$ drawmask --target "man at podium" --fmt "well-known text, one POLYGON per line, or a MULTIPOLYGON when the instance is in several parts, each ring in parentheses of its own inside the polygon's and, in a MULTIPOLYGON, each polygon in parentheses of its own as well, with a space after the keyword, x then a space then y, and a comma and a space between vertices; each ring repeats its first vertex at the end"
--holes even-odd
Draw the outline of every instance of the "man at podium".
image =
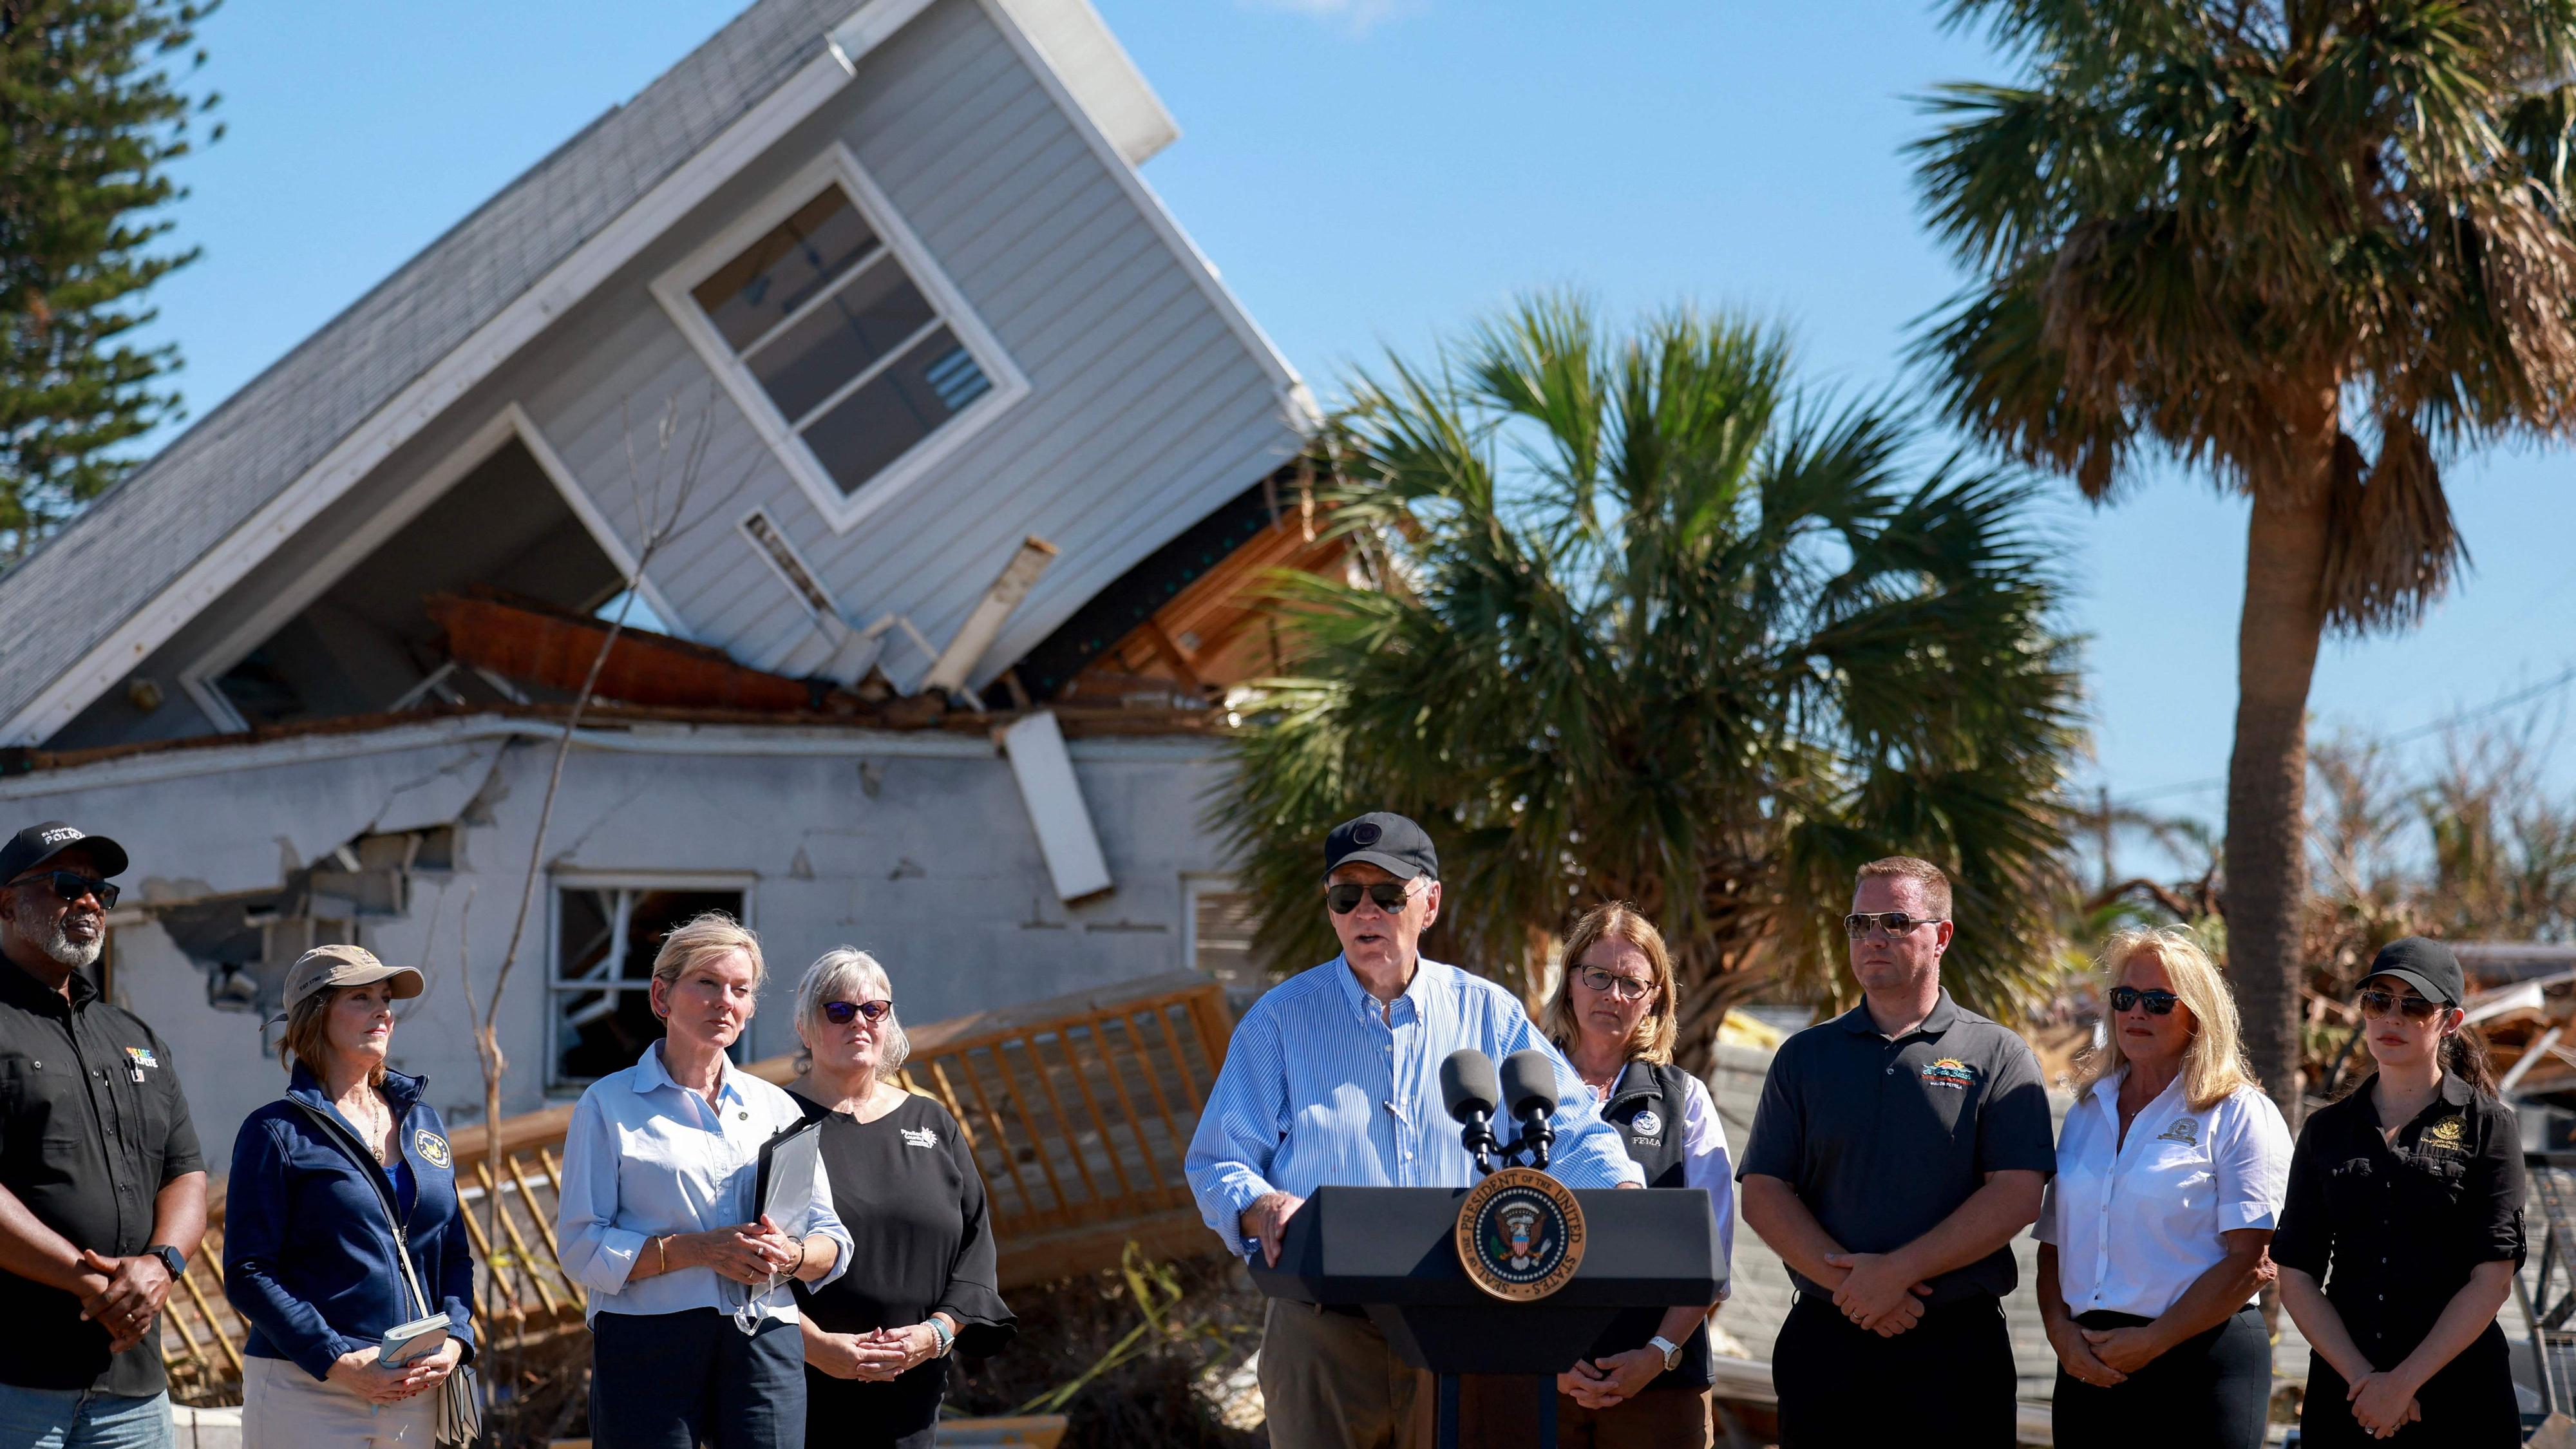
MULTIPOLYGON (((1643 1186, 1643 1175, 1562 1056, 1532 1025, 1515 995, 1489 980, 1419 956, 1418 943, 1442 904, 1436 853, 1427 832, 1405 816, 1374 811, 1334 827, 1324 843, 1324 903, 1343 954, 1266 992, 1239 1023, 1187 1154, 1186 1173, 1205 1219, 1234 1252, 1276 1263, 1285 1224, 1319 1186, 1467 1187, 1478 1175, 1440 1096, 1438 1065, 1452 1051, 1471 1046, 1496 1059, 1534 1048, 1555 1059, 1560 1090, 1550 1173, 1571 1187, 1643 1186)), ((1416 1374, 1359 1309, 1271 1300, 1258 1367, 1272 1443, 1282 1449, 1410 1449, 1416 1441, 1416 1374)))

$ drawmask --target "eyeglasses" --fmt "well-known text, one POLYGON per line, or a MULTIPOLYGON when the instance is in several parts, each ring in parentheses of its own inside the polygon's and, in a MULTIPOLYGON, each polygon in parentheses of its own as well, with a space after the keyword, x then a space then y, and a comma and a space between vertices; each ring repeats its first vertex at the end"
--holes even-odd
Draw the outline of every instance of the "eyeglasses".
POLYGON ((2370 1017, 2384 1017, 2394 1010, 2400 1010, 2406 1019, 2416 1021, 2428 1020, 2446 1004, 2415 994, 2403 995, 2381 988, 2371 988, 2359 992, 2355 999, 2363 1014, 2370 1017))
POLYGON ((1642 999, 1651 993, 1654 985, 1650 980, 1627 976, 1596 965, 1578 968, 1576 976, 1583 985, 1594 991, 1612 995, 1621 1000, 1642 999))
POLYGON ((2127 986, 2120 986, 2112 989, 2109 995, 2109 1003, 2115 1012, 2127 1012, 2142 1005, 2149 1015, 2168 1016, 2182 999, 2173 992, 2157 989, 2142 990, 2127 986))
POLYGON ((1364 895, 1383 912, 1394 914, 1403 910, 1409 897, 1409 885, 1405 882, 1378 882, 1367 885, 1347 883, 1329 885, 1325 892, 1327 907, 1336 915, 1347 915, 1355 911, 1364 895))
POLYGON ((1915 917, 1901 910, 1877 913, 1852 913, 1843 918, 1843 926, 1850 939, 1860 940, 1866 937, 1874 924, 1881 926, 1892 936, 1905 936, 1918 926, 1939 923, 1931 918, 1915 917))
POLYGON ((820 1009, 825 1019, 833 1025, 848 1025, 855 1017, 863 1016, 872 1024, 878 1023, 891 1014, 894 1005, 886 999, 858 1003, 835 1001, 824 1003, 820 1009))
POLYGON ((23 878, 10 884, 19 885, 49 882, 58 898, 66 903, 76 903, 85 895, 95 896, 102 909, 112 909, 122 893, 117 885, 68 870, 56 870, 23 878))

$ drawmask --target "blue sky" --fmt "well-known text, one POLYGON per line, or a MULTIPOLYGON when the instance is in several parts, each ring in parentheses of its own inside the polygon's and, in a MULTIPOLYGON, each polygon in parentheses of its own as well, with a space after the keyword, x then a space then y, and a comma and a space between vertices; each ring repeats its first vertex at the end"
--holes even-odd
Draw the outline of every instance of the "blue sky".
MULTIPOLYGON (((1931 6, 1906 0, 1551 5, 1532 0, 1095 0, 1185 133, 1144 174, 1286 354, 1328 401, 1350 366, 1411 349, 1534 286, 1577 285, 1621 313, 1685 300, 1742 310, 1790 329, 1808 379, 1852 392, 1913 390, 1901 358, 1910 325, 1958 283, 1921 228, 1901 147, 1927 127, 1911 99, 1939 80, 2000 75, 1977 37, 1943 33, 1931 6)), ((180 235, 205 257, 162 285, 160 334, 183 345, 188 403, 202 413, 583 124, 638 89, 731 16, 735 0, 455 0, 436 8, 235 0, 204 28, 229 136, 181 167, 180 235)), ((2096 512, 2052 488, 2047 521, 2067 539, 2073 624, 2086 633, 2098 757, 2086 780, 2214 818, 2229 745, 2244 509, 2188 475, 2151 478, 2121 508, 2096 512)), ((2464 587, 2412 635, 2327 647, 2313 699, 2321 728, 2408 731, 2576 669, 2575 454, 2552 447, 2453 461, 2450 493, 2476 564, 2464 587)), ((2551 738, 2576 688, 2494 716, 2551 738)), ((2552 775, 2576 786, 2565 750, 2552 775)))

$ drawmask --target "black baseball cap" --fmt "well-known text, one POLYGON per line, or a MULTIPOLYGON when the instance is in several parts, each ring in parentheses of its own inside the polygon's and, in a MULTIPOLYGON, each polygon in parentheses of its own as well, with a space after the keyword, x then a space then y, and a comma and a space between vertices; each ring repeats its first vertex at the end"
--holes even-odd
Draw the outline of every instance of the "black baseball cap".
POLYGON ((1325 843, 1325 877, 1346 863, 1374 864, 1401 879, 1424 878, 1438 880, 1437 855, 1429 835, 1412 819, 1390 812, 1369 812, 1332 828, 1325 843))
POLYGON ((110 838, 87 834, 62 821, 47 821, 21 830, 0 849, 0 885, 11 881, 78 845, 93 853, 103 877, 114 877, 127 870, 129 862, 126 851, 110 838))
POLYGON ((2406 937, 2389 943, 2378 952, 2364 978, 2388 975, 2413 986, 2425 997, 2452 1006, 2461 1005, 2465 995, 2463 971, 2454 953, 2440 941, 2423 937, 2406 937))

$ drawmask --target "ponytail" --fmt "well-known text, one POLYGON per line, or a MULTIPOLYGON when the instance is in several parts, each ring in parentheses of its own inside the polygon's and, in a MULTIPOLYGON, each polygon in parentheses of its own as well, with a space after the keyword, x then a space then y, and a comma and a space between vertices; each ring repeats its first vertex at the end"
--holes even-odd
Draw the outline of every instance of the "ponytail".
POLYGON ((2490 1064, 2488 1051, 2482 1035, 2476 1028, 2464 1022, 2447 1040, 2442 1049, 2444 1067, 2478 1095, 2491 1098, 2498 1095, 2490 1064))

